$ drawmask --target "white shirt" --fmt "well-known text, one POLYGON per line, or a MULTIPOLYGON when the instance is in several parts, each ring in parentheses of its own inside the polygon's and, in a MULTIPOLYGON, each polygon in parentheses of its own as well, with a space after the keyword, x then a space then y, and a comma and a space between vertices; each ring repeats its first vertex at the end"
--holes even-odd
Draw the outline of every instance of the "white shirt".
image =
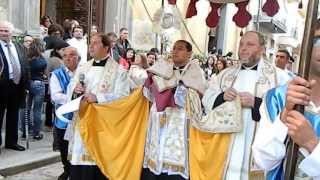
POLYGON ((81 59, 79 63, 79 64, 83 64, 87 62, 87 56, 88 46, 86 40, 84 38, 79 40, 80 39, 73 38, 67 41, 67 43, 71 46, 76 48, 79 53, 81 57, 81 59))
POLYGON ((0 43, 4 53, 5 54, 8 66, 9 74, 9 79, 12 79, 13 77, 13 75, 12 62, 10 61, 9 54, 7 47, 7 44, 10 44, 10 47, 9 47, 12 53, 12 54, 15 58, 16 63, 18 66, 19 69, 20 67, 20 73, 21 71, 21 66, 19 61, 19 57, 15 46, 12 42, 7 43, 1 40, 0 39, 0 43))
MULTIPOLYGON (((50 87, 50 91, 51 99, 55 104, 64 104, 68 102, 68 97, 67 93, 63 93, 63 91, 61 87, 58 79, 55 73, 51 73, 50 81, 49 83, 50 87)), ((72 78, 74 74, 74 73, 67 68, 65 68, 66 72, 69 74, 70 78, 72 78)))
MULTIPOLYGON (((255 162, 258 166, 266 171, 270 171, 279 165, 282 161, 286 154, 286 148, 284 142, 287 135, 288 127, 284 125, 280 119, 279 115, 273 123, 267 118, 267 113, 264 106, 261 106, 260 111, 261 115, 260 126, 257 132, 255 140, 252 147, 252 150, 255 162)), ((298 149, 305 157, 303 161, 299 165, 299 169, 309 176, 316 180, 320 180, 320 144, 318 144, 314 150, 310 154, 303 148, 298 149)))

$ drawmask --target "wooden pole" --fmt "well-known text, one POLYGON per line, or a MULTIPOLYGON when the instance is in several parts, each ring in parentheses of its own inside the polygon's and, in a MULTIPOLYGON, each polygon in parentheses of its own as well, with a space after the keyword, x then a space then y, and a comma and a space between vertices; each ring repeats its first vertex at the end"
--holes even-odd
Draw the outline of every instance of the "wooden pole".
MULTIPOLYGON (((315 26, 317 19, 318 6, 319 0, 309 0, 307 9, 307 13, 305 22, 305 26, 303 39, 301 47, 300 55, 299 70, 299 76, 303 77, 304 79, 308 79, 309 75, 310 63, 313 46, 313 41, 315 26)), ((297 162, 298 152, 299 148, 297 144, 296 145, 290 137, 289 140, 287 148, 287 156, 285 170, 285 175, 284 173, 285 180, 293 180, 295 175, 297 162)), ((300 105, 296 107, 296 111, 297 110, 303 114, 304 112, 304 106, 300 105)))
POLYGON ((94 0, 88 0, 88 25, 87 29, 88 33, 88 41, 87 41, 89 44, 91 34, 92 20, 92 12, 93 10, 92 5, 92 1, 94 0))
MULTIPOLYGON (((163 55, 164 51, 164 41, 163 43, 164 39, 164 35, 162 32, 160 40, 160 54, 163 55)), ((161 4, 161 8, 164 9, 164 0, 162 0, 161 4)))

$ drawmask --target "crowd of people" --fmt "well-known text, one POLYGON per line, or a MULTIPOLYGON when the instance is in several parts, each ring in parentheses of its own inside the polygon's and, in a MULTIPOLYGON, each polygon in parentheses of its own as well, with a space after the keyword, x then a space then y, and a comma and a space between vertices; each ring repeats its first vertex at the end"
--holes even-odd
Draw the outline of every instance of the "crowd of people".
POLYGON ((296 177, 320 179, 319 111, 320 97, 318 93, 320 77, 319 51, 320 21, 315 32, 309 79, 304 79, 291 72, 290 68, 293 61, 288 51, 282 49, 277 52, 275 65, 264 59, 265 41, 260 32, 248 31, 241 36, 238 52, 239 60, 235 61, 226 56, 212 55, 204 63, 192 58, 192 44, 185 40, 179 40, 174 43, 169 59, 160 58, 157 48, 152 48, 146 53, 137 53, 128 40, 128 28, 120 28, 119 39, 115 32, 103 33, 92 30, 90 35, 84 35, 84 30, 77 21, 66 19, 62 26, 53 23, 47 15, 41 19, 41 35, 39 39, 26 34, 21 44, 12 41, 13 24, 5 21, 0 22, 0 54, 3 64, 0 82, 0 125, 6 116, 5 138, 4 142, 5 148, 24 152, 24 147, 18 144, 19 120, 22 138, 26 138, 27 132, 36 141, 42 140, 42 108, 45 103, 46 116, 44 124, 47 129, 53 129, 53 149, 59 151, 64 171, 57 179, 85 180, 124 179, 142 180, 189 179, 195 180, 210 179, 224 179, 228 180, 241 179, 282 179, 286 160, 286 142, 289 137, 300 146, 299 160, 296 177), (32 112, 31 123, 27 123, 20 112, 22 108, 32 112), (306 105, 304 115, 295 110, 295 105, 306 105), (73 109, 58 115, 58 110, 73 109), (26 131, 25 125, 29 126, 30 132, 26 131), (90 37, 88 45, 86 36, 90 37))

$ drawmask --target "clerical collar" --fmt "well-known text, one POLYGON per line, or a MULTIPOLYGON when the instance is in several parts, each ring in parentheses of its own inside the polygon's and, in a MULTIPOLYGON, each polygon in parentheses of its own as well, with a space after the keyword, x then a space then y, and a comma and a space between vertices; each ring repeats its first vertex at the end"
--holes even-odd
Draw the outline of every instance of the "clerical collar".
POLYGON ((242 64, 241 66, 241 70, 257 70, 258 68, 258 64, 255 65, 251 67, 247 67, 242 64))
POLYGON ((172 68, 175 70, 183 70, 184 69, 186 65, 182 66, 179 67, 175 66, 172 68))
POLYGON ((93 62, 93 66, 105 66, 106 63, 109 58, 109 56, 107 56, 101 60, 94 60, 93 62))

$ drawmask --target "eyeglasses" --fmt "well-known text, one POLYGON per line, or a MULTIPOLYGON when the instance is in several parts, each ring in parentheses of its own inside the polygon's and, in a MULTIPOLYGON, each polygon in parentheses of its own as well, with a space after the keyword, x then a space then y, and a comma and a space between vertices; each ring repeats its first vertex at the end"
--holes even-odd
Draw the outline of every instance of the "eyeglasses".
POLYGON ((281 55, 276 55, 276 58, 285 58, 285 56, 281 55))
POLYGON ((51 33, 56 36, 60 36, 62 34, 58 31, 56 32, 51 33))
POLYGON ((313 45, 319 47, 320 45, 320 36, 315 36, 313 40, 313 45))

